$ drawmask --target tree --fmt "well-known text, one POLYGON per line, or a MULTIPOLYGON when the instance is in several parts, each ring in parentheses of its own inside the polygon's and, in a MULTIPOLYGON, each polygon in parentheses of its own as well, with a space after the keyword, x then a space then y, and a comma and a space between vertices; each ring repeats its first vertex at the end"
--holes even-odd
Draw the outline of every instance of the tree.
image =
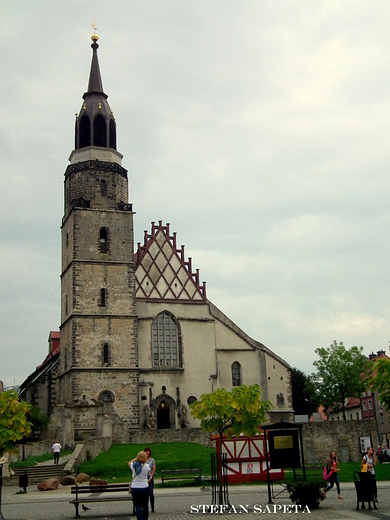
POLYGON ((345 406, 347 397, 360 397, 364 391, 366 385, 362 376, 365 371, 365 367, 368 361, 363 353, 363 347, 359 348, 355 346, 347 350, 341 341, 339 345, 335 340, 328 348, 317 348, 315 351, 320 358, 312 363, 317 369, 316 373, 311 374, 307 386, 312 396, 314 401, 322 404, 327 411, 331 407, 336 410, 342 409, 343 413, 343 419, 346 420, 345 406))
POLYGON ((230 438, 233 434, 238 435, 242 433, 250 437, 256 433, 258 428, 266 419, 266 413, 273 407, 269 401, 261 399, 261 390, 259 384, 255 384, 248 387, 245 385, 235 387, 229 392, 222 388, 220 388, 211 393, 202 395, 199 400, 190 405, 190 412, 193 417, 200 420, 202 429, 211 433, 216 432, 220 434, 221 440, 224 433, 230 438))
POLYGON ((220 451, 217 458, 218 464, 217 470, 219 478, 219 503, 223 504, 223 499, 221 473, 220 463, 222 451, 222 441, 224 432, 229 438, 234 434, 237 436, 242 433, 247 436, 250 437, 256 434, 260 425, 265 422, 267 412, 271 409, 272 405, 270 401, 261 399, 261 388, 257 383, 248 387, 245 385, 235 387, 229 392, 222 388, 218 389, 211 393, 201 395, 200 399, 190 405, 190 413, 196 419, 200 419, 202 429, 211 433, 218 432, 220 436, 220 451))
POLYGON ((37 433, 39 434, 46 428, 50 421, 50 418, 46 415, 41 413, 39 406, 32 405, 28 411, 26 416, 28 421, 31 423, 31 433, 37 433))
POLYGON ((310 415, 318 409, 318 404, 312 400, 312 396, 310 392, 307 387, 307 384, 309 377, 300 370, 296 368, 292 368, 291 371, 292 398, 293 402, 293 407, 295 414, 300 415, 310 415))
POLYGON ((378 390, 378 394, 380 402, 385 405, 387 411, 390 413, 390 359, 386 358, 381 358, 373 363, 368 380, 368 389, 374 390, 378 390))
POLYGON ((31 429, 31 424, 27 419, 27 414, 31 407, 32 406, 24 402, 20 402, 16 391, 11 390, 0 393, 0 455, 3 455, 7 451, 11 452, 15 450, 14 442, 21 439, 30 433, 31 429))

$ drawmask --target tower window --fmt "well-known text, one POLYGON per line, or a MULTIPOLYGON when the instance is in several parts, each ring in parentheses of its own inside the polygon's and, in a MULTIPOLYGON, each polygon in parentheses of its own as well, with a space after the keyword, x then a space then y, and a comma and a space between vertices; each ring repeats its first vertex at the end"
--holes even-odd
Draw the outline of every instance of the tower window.
POLYGON ((85 114, 81 119, 79 129, 79 148, 83 148, 86 147, 91 146, 91 125, 89 117, 85 114))
POLYGON ((100 292, 100 306, 102 307, 106 307, 106 299, 107 293, 106 289, 102 288, 100 292))
POLYGON ((234 362, 231 367, 232 375, 232 386, 239 386, 242 384, 241 379, 241 366, 239 362, 234 362))
POLYGON ((93 125, 94 135, 94 141, 93 145, 96 146, 103 147, 107 147, 107 131, 106 122, 103 116, 99 114, 95 117, 93 125))
POLYGON ((108 343, 105 343, 103 346, 103 363, 107 364, 108 362, 109 364, 109 347, 108 343))
POLYGON ((154 321, 152 327, 153 360, 153 365, 163 367, 173 367, 182 365, 181 356, 181 347, 178 326, 170 313, 166 312, 161 312, 154 321))
POLYGON ((107 253, 108 251, 108 230, 105 228, 101 228, 100 231, 99 237, 99 241, 100 249, 101 253, 107 253))
POLYGON ((65 313, 67 316, 68 312, 68 295, 66 295, 65 298, 65 313))
POLYGON ((69 236, 67 232, 66 237, 66 249, 68 247, 69 243, 69 236))
POLYGON ((115 123, 113 119, 111 119, 109 123, 109 147, 115 150, 116 150, 116 127, 115 123))
POLYGON ((101 196, 107 196, 107 184, 106 180, 102 180, 100 184, 101 190, 101 196))

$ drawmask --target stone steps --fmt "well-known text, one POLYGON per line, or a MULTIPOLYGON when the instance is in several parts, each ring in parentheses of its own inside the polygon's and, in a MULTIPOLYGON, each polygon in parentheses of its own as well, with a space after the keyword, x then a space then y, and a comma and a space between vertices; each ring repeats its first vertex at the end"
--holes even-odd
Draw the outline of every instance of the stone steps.
POLYGON ((33 484, 42 482, 44 480, 50 478, 57 478, 60 480, 62 479, 64 470, 65 464, 52 465, 43 465, 39 465, 24 467, 11 468, 14 473, 11 477, 11 479, 19 479, 19 475, 24 475, 27 470, 28 480, 29 484, 33 483, 33 484))

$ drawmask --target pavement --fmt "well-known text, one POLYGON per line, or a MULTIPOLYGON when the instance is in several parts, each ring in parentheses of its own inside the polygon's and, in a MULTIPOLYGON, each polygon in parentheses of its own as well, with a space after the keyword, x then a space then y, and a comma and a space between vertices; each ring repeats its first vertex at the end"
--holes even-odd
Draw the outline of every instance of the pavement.
MULTIPOLYGON (((4 486, 2 492, 1 512, 4 520, 68 520, 75 517, 75 506, 68 502, 73 499, 69 486, 61 486, 55 491, 39 492, 35 486, 28 487, 28 493, 20 493, 17 486, 4 486)), ((356 520, 390 520, 390 482, 378 482, 378 510, 356 510, 356 491, 353 483, 341 483, 341 491, 343 499, 339 500, 335 489, 330 490, 326 500, 322 501, 319 508, 310 512, 310 518, 316 520, 331 520, 335 519, 356 520)), ((291 518, 291 515, 303 515, 306 519, 309 511, 296 513, 286 492, 273 500, 273 504, 268 504, 268 494, 266 485, 229 486, 229 501, 233 507, 230 513, 223 513, 225 517, 232 514, 243 515, 255 518, 259 520, 266 515, 271 519, 291 518)), ((185 488, 155 489, 156 513, 149 515, 149 520, 187 520, 191 517, 202 516, 205 508, 211 501, 211 488, 185 488)), ((88 503, 89 510, 85 512, 80 508, 81 518, 92 520, 133 520, 131 502, 88 503)), ((209 516, 221 515, 221 512, 205 513, 209 516)), ((275 495, 279 488, 275 487, 275 495)))

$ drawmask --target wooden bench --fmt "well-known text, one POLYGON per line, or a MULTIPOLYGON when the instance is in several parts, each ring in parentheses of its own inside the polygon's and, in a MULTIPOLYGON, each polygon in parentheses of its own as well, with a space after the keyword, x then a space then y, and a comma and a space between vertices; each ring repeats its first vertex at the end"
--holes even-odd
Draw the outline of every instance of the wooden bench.
POLYGON ((79 518, 79 504, 87 503, 113 501, 132 501, 133 499, 129 493, 130 483, 115 483, 117 484, 97 485, 76 485, 71 487, 71 494, 76 495, 76 497, 69 503, 75 504, 76 512, 75 518, 79 518), (120 492, 123 494, 119 496, 108 496, 102 495, 108 493, 118 493, 120 492), (83 496, 87 494, 90 495, 99 495, 97 496, 83 496))
MULTIPOLYGON (((322 475, 325 464, 321 464, 323 465, 305 465, 305 474, 308 475, 318 473, 319 477, 323 478, 323 475, 322 475)), ((293 468, 293 472, 294 480, 297 480, 297 477, 302 477, 303 479, 303 468, 298 468, 300 469, 293 468)))
POLYGON ((171 480, 190 480, 201 481, 201 469, 179 469, 175 470, 161 470, 161 476, 162 486, 164 486, 164 481, 171 480))

